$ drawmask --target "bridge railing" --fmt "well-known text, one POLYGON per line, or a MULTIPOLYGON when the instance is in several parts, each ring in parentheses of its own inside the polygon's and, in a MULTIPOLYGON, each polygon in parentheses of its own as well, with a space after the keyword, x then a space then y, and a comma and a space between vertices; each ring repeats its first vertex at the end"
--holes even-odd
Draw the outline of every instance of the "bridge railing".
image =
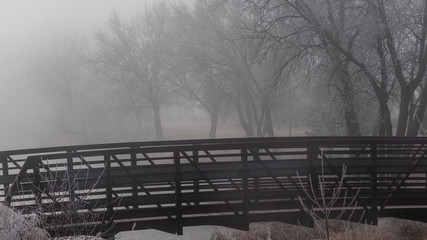
POLYGON ((71 172, 81 188, 96 183, 87 201, 87 208, 98 208, 112 214, 118 230, 149 228, 162 228, 167 231, 181 233, 183 226, 192 225, 215 224, 247 229, 249 222, 278 220, 295 223, 297 215, 302 223, 305 217, 299 213, 302 209, 296 197, 301 196, 306 200, 301 186, 310 187, 308 175, 316 176, 324 172, 326 186, 330 191, 339 184, 343 163, 348 167, 343 187, 350 197, 357 197, 360 210, 365 212, 365 218, 374 220, 385 207, 418 206, 426 203, 427 141, 423 138, 339 138, 327 137, 323 138, 276 138, 197 140, 82 146, 2 153, 13 158, 16 163, 6 162, 20 169, 19 173, 3 167, 3 174, 0 179, 10 194, 4 199, 16 206, 21 205, 30 206, 36 197, 42 205, 49 204, 49 195, 42 191, 47 182, 37 176, 53 171, 60 178, 71 172), (25 160, 16 160, 16 156, 26 156, 25 160))

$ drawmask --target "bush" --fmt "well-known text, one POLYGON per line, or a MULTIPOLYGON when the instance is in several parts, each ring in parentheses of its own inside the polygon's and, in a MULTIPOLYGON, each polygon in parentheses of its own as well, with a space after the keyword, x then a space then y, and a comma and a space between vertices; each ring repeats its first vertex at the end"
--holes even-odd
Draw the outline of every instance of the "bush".
MULTIPOLYGON (((114 211, 104 210, 118 203, 121 199, 117 198, 112 202, 105 204, 98 204, 97 198, 97 184, 104 175, 105 167, 97 178, 91 179, 93 182, 89 182, 89 170, 85 169, 83 163, 79 166, 75 166, 73 171, 68 173, 68 166, 56 163, 52 166, 43 166, 49 171, 41 171, 39 176, 42 184, 38 186, 33 184, 33 190, 17 189, 16 197, 19 201, 22 196, 19 208, 25 213, 38 213, 38 225, 49 233, 49 235, 57 239, 78 239, 80 240, 93 239, 97 237, 110 238, 114 238, 114 233, 109 233, 114 226, 113 220, 114 211), (35 204, 28 204, 24 198, 30 193, 35 199, 35 204), (61 169, 67 169, 62 174, 61 169), (88 235, 97 235, 95 237, 88 235)), ((16 201, 11 204, 18 203, 16 201)))
POLYGON ((40 221, 37 216, 24 216, 19 212, 8 207, 0 203, 0 233, 1 239, 6 240, 46 240, 50 239, 49 234, 44 230, 38 227, 40 221))

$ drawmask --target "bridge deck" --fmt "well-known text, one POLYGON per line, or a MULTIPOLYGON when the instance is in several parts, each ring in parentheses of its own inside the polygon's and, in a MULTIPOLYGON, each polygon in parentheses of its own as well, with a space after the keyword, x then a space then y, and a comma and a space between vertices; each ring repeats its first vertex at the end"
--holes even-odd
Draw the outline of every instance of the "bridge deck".
MULTIPOLYGON (((302 187, 310 189, 309 174, 314 182, 314 192, 318 192, 316 181, 318 175, 324 172, 324 183, 329 195, 340 183, 343 163, 348 167, 336 206, 342 206, 343 202, 355 197, 357 201, 357 208, 352 219, 375 223, 378 217, 391 216, 423 221, 427 221, 427 138, 344 137, 326 137, 310 138, 298 137, 294 138, 269 138, 194 140, 147 142, 75 146, 9 151, 0 152, 0 199, 18 208, 28 209, 39 207, 48 215, 54 211, 62 212, 60 208, 54 209, 52 202, 65 202, 84 198, 84 208, 104 213, 104 219, 93 220, 98 226, 109 225, 112 232, 152 228, 182 234, 182 227, 196 225, 220 225, 247 230, 250 222, 269 221, 310 224, 310 219, 302 212, 298 197, 308 201, 302 187), (65 178, 77 186, 67 193, 60 201, 57 196, 63 196, 64 188, 53 188, 64 186, 65 178), (115 221, 112 225, 106 219, 115 221)), ((336 215, 342 210, 336 208, 336 215)))

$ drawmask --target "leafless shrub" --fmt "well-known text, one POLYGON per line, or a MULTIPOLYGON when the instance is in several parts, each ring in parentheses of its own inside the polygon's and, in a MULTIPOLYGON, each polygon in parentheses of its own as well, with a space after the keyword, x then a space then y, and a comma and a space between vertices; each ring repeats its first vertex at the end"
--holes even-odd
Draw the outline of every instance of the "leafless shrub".
POLYGON ((328 188, 325 179, 323 151, 321 148, 321 174, 318 175, 317 181, 313 181, 312 176, 308 174, 308 186, 306 187, 303 183, 302 177, 297 173, 299 183, 304 193, 304 197, 298 196, 299 201, 303 209, 310 217, 313 220, 316 230, 314 235, 308 232, 305 232, 312 238, 328 240, 331 240, 332 230, 333 225, 331 225, 332 213, 339 207, 341 209, 338 214, 337 219, 343 220, 341 228, 344 230, 341 232, 346 232, 351 229, 351 219, 357 207, 357 197, 359 190, 351 197, 349 197, 348 192, 343 186, 347 168, 343 164, 340 178, 336 186, 329 190, 330 194, 328 194, 328 188), (337 204, 338 200, 342 200, 342 205, 337 204), (349 212, 347 219, 343 215, 348 212, 349 212), (314 182, 318 182, 316 187, 314 182))
MULTIPOLYGON (((40 226, 48 232, 52 236, 57 237, 64 236, 60 239, 91 239, 95 238, 86 234, 97 234, 97 237, 109 238, 109 232, 113 226, 112 220, 114 213, 107 211, 110 205, 116 202, 106 204, 108 205, 103 205, 99 203, 100 196, 97 192, 97 186, 106 169, 103 169, 101 173, 96 179, 90 178, 89 174, 90 170, 83 168, 82 165, 70 173, 65 166, 56 165, 54 169, 50 169, 46 166, 43 168, 47 171, 40 172, 41 186, 33 186, 34 190, 33 194, 37 197, 33 205, 24 204, 24 211, 36 214, 40 220, 40 226), (62 171, 59 169, 66 169, 62 171)), ((19 194, 24 195, 29 193, 22 190, 18 190, 19 194)), ((120 201, 119 197, 114 201, 120 201)))

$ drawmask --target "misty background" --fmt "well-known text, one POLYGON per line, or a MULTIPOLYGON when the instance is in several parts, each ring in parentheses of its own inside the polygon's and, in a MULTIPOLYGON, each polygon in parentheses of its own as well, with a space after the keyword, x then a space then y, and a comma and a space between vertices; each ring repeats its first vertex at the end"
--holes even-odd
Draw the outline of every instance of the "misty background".
POLYGON ((251 0, 227 1, 221 0, 143 1, 131 0, 75 1, 57 0, 29 1, 0 1, 0 69, 1 149, 8 149, 109 142, 199 138, 326 135, 352 135, 415 136, 424 134, 424 114, 427 104, 426 77, 426 24, 422 17, 426 11, 422 1, 408 0, 411 4, 391 1, 283 1, 251 0))

